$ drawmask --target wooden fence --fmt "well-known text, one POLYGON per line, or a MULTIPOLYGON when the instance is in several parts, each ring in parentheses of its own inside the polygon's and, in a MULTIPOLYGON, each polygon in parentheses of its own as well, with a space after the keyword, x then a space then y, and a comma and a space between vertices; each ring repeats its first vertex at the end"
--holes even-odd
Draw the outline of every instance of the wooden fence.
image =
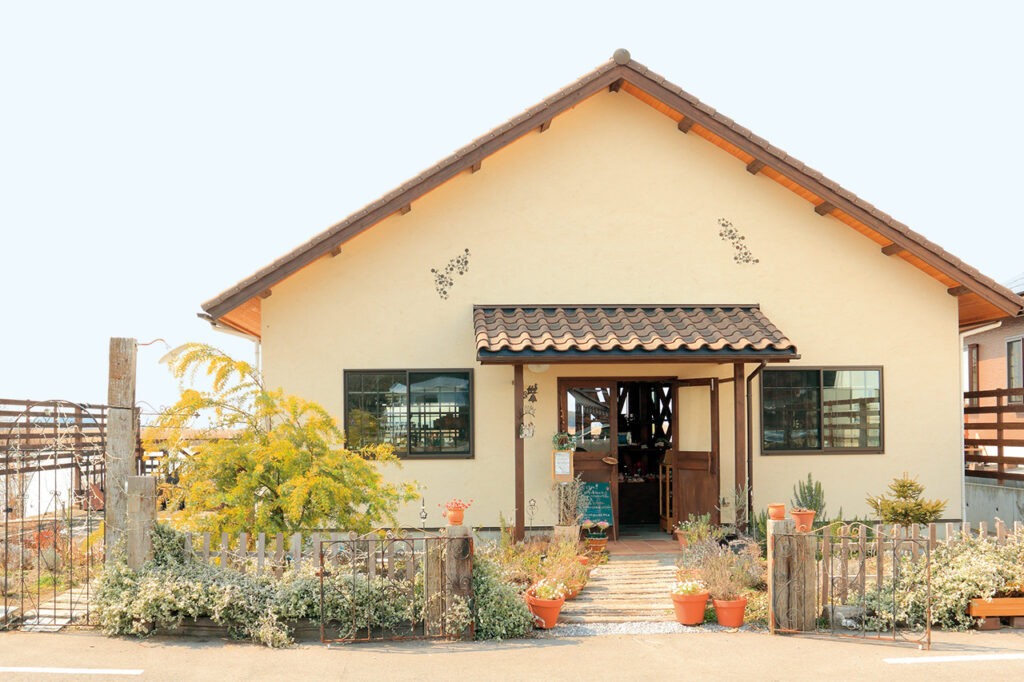
POLYGON ((996 389, 964 392, 965 473, 970 476, 997 479, 1000 484, 1006 481, 1024 481, 1024 457, 1006 455, 1006 447, 1024 448, 1024 388, 1016 389, 996 389), (995 448, 995 455, 990 451, 995 448))

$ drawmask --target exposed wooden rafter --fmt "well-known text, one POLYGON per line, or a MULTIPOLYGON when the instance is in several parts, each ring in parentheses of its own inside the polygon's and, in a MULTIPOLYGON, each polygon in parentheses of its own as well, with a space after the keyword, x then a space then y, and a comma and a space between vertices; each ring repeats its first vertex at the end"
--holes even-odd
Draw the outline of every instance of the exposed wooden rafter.
POLYGON ((538 128, 538 132, 541 133, 545 132, 549 128, 551 124, 551 119, 548 119, 541 123, 541 124, 538 128))
POLYGON ((947 293, 952 296, 957 297, 970 293, 970 289, 965 286, 960 285, 953 287, 947 289, 947 293))
POLYGON ((335 257, 341 253, 342 248, 340 244, 330 249, 329 254, 331 257, 335 257))
POLYGON ((399 209, 399 214, 402 215, 408 214, 412 209, 411 207, 411 203, 407 204, 406 204, 399 209))
POLYGON ((609 92, 617 92, 620 90, 622 83, 622 79, 619 79, 612 82, 609 86, 609 92))
POLYGON ((677 126, 680 131, 684 133, 688 133, 694 124, 695 122, 693 119, 686 116, 682 116, 684 117, 679 121, 677 126))
POLYGON ((747 164, 746 170, 750 173, 755 175, 759 173, 766 165, 766 163, 756 158, 747 164))
POLYGON ((482 165, 482 161, 477 161, 477 162, 471 165, 470 167, 470 171, 471 173, 475 173, 479 171, 481 169, 482 165))
POLYGON ((269 288, 266 289, 260 292, 259 296, 263 299, 269 298, 272 294, 272 290, 269 288))
POLYGON ((823 216, 829 214, 837 207, 827 201, 824 201, 814 207, 815 212, 819 215, 823 216))
POLYGON ((885 255, 890 256, 896 255, 906 251, 905 247, 898 243, 894 243, 888 245, 881 248, 881 252, 885 255))

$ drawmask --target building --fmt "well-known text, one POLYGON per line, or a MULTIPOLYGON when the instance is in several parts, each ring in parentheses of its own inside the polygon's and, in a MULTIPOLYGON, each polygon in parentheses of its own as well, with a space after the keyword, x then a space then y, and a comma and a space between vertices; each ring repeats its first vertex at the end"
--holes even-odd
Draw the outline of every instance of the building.
MULTIPOLYGON (((916 473, 931 495, 948 498, 951 519, 962 510, 960 327, 1022 315, 1024 300, 882 212, 619 52, 616 57, 203 305, 202 317, 259 339, 266 383, 319 402, 344 421, 351 443, 391 440, 406 461, 399 477, 421 483, 431 526, 441 522, 436 505, 452 497, 473 498, 466 522, 495 527, 501 515, 523 525, 552 525, 553 435, 568 430, 575 438, 574 470, 607 490, 616 524, 659 522, 664 526, 691 513, 709 513, 727 522, 749 486, 754 509, 790 499, 794 483, 810 472, 823 483, 830 511, 865 515, 867 493, 878 493, 900 472, 916 473)), ((402 510, 402 523, 419 526, 418 507, 402 510)))

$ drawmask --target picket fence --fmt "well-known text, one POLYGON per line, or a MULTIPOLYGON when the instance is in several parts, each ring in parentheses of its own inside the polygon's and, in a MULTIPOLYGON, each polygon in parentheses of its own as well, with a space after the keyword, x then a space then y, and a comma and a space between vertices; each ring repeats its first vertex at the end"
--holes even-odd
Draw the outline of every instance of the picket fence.
POLYGON ((192 560, 227 568, 232 568, 245 572, 253 571, 257 576, 269 572, 279 575, 285 570, 298 569, 308 560, 319 566, 320 547, 322 541, 339 541, 355 537, 355 534, 336 532, 299 532, 289 535, 278 533, 269 536, 265 533, 252 534, 243 532, 233 536, 225 531, 216 535, 209 532, 185 534, 185 552, 192 560))

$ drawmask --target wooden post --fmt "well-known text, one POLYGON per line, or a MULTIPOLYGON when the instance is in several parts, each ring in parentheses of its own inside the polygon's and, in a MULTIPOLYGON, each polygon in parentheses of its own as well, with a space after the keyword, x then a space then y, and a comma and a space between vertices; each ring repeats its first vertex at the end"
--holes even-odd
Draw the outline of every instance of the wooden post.
POLYGON ((127 522, 126 526, 128 566, 136 571, 153 556, 152 532, 156 517, 156 479, 149 476, 131 476, 126 478, 126 506, 127 522))
POLYGON ((109 349, 107 441, 105 459, 106 481, 104 519, 105 558, 108 563, 113 560, 114 550, 125 537, 127 518, 127 481, 134 471, 133 460, 136 448, 135 411, 136 362, 137 346, 134 338, 111 338, 109 349))
MULTIPOLYGON (((472 577, 473 543, 468 526, 454 526, 448 528, 448 535, 451 539, 447 543, 447 550, 445 555, 446 599, 449 594, 463 598, 468 603, 472 595, 472 577)), ((458 634, 460 639, 472 639, 472 629, 467 627, 463 632, 459 633, 450 632, 445 634, 453 635, 458 634)))
POLYGON ((791 519, 778 520, 768 520, 767 545, 769 608, 769 627, 773 634, 777 629, 790 630, 791 626, 788 583, 789 579, 789 568, 788 564, 790 537, 795 529, 795 522, 791 519))
MULTIPOLYGON (((744 387, 745 383, 744 363, 734 363, 734 376, 733 380, 734 398, 734 442, 735 490, 742 490, 746 500, 747 481, 746 462, 747 458, 746 427, 746 412, 744 387)), ((746 523, 740 528, 745 530, 746 523)), ((738 526, 740 519, 736 519, 738 526)), ((748 516, 750 512, 748 508, 747 512, 748 516)))
POLYGON ((520 433, 523 421, 522 402, 524 387, 523 364, 514 364, 513 392, 514 396, 514 471, 515 503, 515 519, 514 540, 523 540, 525 536, 525 494, 524 443, 520 433))
POLYGON ((442 621, 443 611, 443 604, 440 596, 434 596, 443 594, 445 577, 444 545, 445 539, 428 537, 423 540, 424 544, 424 592, 426 600, 426 611, 423 624, 425 636, 443 635, 442 621))

